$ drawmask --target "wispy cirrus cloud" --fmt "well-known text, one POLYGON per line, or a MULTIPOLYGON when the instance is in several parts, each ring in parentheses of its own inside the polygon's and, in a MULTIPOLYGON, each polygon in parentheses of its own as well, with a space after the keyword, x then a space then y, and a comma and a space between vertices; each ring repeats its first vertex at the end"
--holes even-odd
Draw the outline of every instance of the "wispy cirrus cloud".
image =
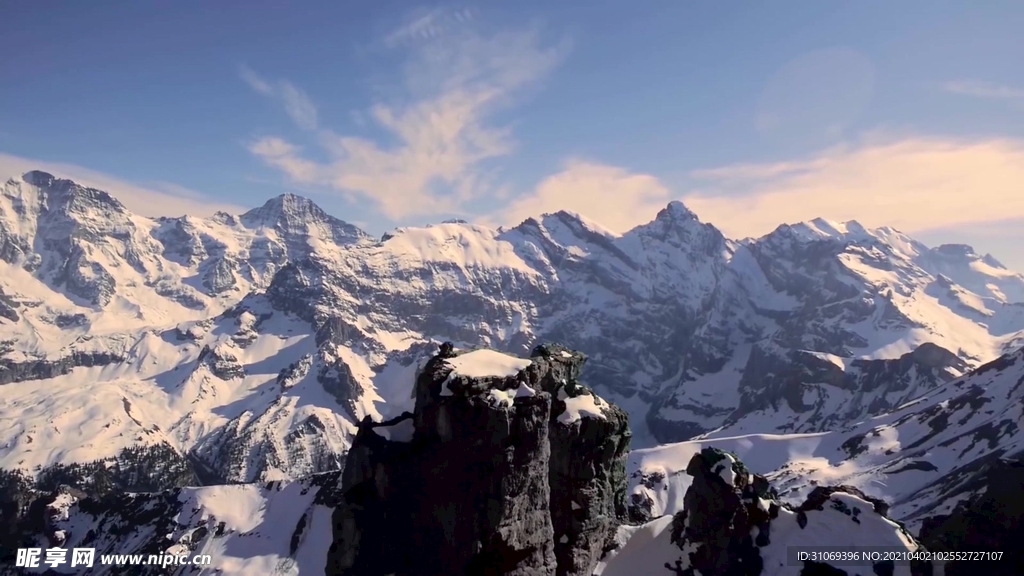
POLYGON ((465 8, 454 10, 442 8, 436 8, 415 13, 407 18, 404 23, 385 36, 384 41, 385 45, 394 48, 404 43, 418 41, 435 39, 456 27, 467 23, 475 18, 476 12, 470 8, 465 8))
POLYGON ((960 95, 986 99, 1001 100, 1009 100, 1013 101, 1024 102, 1024 88, 1017 88, 990 82, 975 80, 958 80, 946 82, 942 88, 947 92, 960 95))
MULTIPOLYGON (((314 150, 328 161, 311 160, 300 146, 273 135, 249 143, 249 151, 296 183, 319 186, 374 203, 381 214, 394 220, 417 215, 457 212, 464 203, 488 193, 486 161, 512 153, 516 144, 510 127, 494 123, 494 113, 515 103, 515 97, 544 78, 562 61, 569 48, 568 41, 545 42, 539 27, 483 33, 472 11, 433 11, 416 15, 383 39, 386 48, 404 52, 405 62, 397 73, 400 89, 389 98, 377 98, 360 117, 389 134, 388 142, 338 132, 325 128, 318 129, 314 150)), ((250 84, 259 91, 273 88, 256 76, 250 84)))
POLYGON ((254 90, 259 93, 279 100, 283 105, 286 112, 299 127, 308 130, 316 130, 318 126, 318 111, 316 106, 304 92, 289 82, 284 80, 273 82, 267 80, 246 66, 242 66, 239 73, 242 79, 254 90))

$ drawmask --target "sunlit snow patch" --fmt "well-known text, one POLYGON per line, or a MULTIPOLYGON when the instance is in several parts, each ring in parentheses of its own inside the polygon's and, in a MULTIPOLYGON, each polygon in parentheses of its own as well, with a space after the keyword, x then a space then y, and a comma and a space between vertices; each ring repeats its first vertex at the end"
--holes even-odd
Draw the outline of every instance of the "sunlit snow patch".
POLYGON ((735 486, 736 474, 733 468, 733 464, 735 463, 735 459, 728 453, 723 453, 724 459, 719 462, 715 465, 714 472, 720 476, 729 486, 735 486))
POLYGON ((575 397, 569 397, 563 386, 558 393, 558 399, 565 403, 565 410, 558 416, 558 421, 564 424, 570 424, 580 420, 583 417, 606 419, 603 410, 607 405, 604 400, 595 395, 587 394, 581 394, 575 397))
POLYGON ((531 360, 516 357, 488 349, 481 349, 466 353, 444 361, 452 369, 441 392, 444 397, 453 394, 447 385, 456 377, 477 378, 506 378, 514 376, 531 364, 531 360))
POLYGON ((671 542, 671 532, 672 516, 668 515, 638 527, 623 527, 619 532, 626 532, 620 536, 625 542, 621 549, 611 555, 596 567, 594 574, 604 576, 641 576, 669 574, 665 567, 666 563, 673 564, 677 560, 683 559, 683 551, 671 542))

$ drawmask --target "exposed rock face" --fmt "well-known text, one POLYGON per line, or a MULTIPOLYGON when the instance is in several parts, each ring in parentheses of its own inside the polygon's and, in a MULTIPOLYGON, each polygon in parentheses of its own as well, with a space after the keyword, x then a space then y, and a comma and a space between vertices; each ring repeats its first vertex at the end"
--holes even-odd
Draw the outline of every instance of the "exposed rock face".
POLYGON ((510 357, 486 350, 459 356, 448 343, 427 364, 416 382, 416 411, 379 424, 364 419, 346 461, 342 485, 344 500, 335 511, 335 540, 327 561, 328 573, 351 575, 511 575, 590 576, 602 551, 626 515, 624 459, 630 437, 626 414, 579 384, 577 378, 585 357, 558 346, 539 346, 528 361, 511 358, 512 369, 485 374, 468 362, 471 355, 493 355, 483 362, 507 362, 510 357))
POLYGON ((1004 553, 999 561, 970 561, 952 562, 945 567, 946 576, 964 576, 978 574, 983 565, 986 576, 1006 576, 1024 574, 1024 552, 1019 545, 1024 534, 1024 475, 1024 461, 995 459, 966 483, 964 489, 983 490, 980 494, 960 502, 950 514, 928 518, 920 530, 920 540, 933 550, 954 552, 983 551, 1004 553))
POLYGON ((0 288, 0 318, 3 318, 11 322, 17 322, 21 319, 16 309, 21 305, 4 292, 2 288, 0 288))
POLYGON ((688 574, 681 567, 687 563, 691 574, 760 574, 764 564, 756 546, 768 544, 770 519, 778 517, 780 507, 774 500, 778 497, 763 477, 751 475, 742 464, 726 453, 713 449, 706 449, 691 460, 685 472, 694 478, 685 498, 685 509, 673 518, 673 540, 684 552, 690 550, 689 558, 669 569, 677 568, 679 574, 688 574), (768 507, 757 505, 762 501, 769 501, 768 507), (757 544, 751 535, 757 530, 757 544))
POLYGON ((917 396, 954 379, 968 369, 968 365, 952 353, 934 344, 926 343, 896 359, 850 359, 847 366, 824 355, 800 350, 766 350, 760 346, 754 347, 740 381, 740 406, 727 421, 727 425, 753 411, 779 408, 784 403, 792 413, 803 414, 801 430, 829 430, 838 428, 847 423, 891 410, 917 396), (833 391, 857 395, 860 402, 850 402, 838 408, 826 401, 833 391))
POLYGON ((843 569, 876 574, 933 575, 932 563, 914 562, 908 565, 889 562, 830 563, 796 559, 793 547, 823 551, 849 546, 862 550, 872 548, 876 550, 900 548, 915 550, 921 547, 902 526, 886 517, 888 506, 852 487, 819 487, 812 492, 804 503, 795 508, 778 502, 778 495, 765 478, 751 473, 731 454, 712 448, 706 448, 691 459, 686 472, 694 478, 685 498, 685 509, 673 517, 671 540, 683 553, 665 568, 680 576, 753 576, 792 573, 795 567, 803 566, 800 574, 850 574, 843 569))
POLYGON ((220 258, 209 271, 204 281, 204 285, 212 292, 217 294, 225 292, 234 288, 236 284, 236 280, 234 266, 234 262, 220 258))
POLYGON ((60 359, 28 359, 21 361, 16 361, 5 358, 0 358, 0 385, 29 380, 41 380, 67 374, 77 367, 84 367, 103 366, 124 361, 124 358, 110 352, 75 352, 60 359))
POLYGON ((34 171, 24 174, 24 183, 36 188, 10 197, 20 219, 31 213, 35 218, 34 238, 29 236, 21 226, 12 226, 10 231, 0 232, 0 258, 12 264, 16 264, 52 282, 55 287, 63 287, 66 293, 94 306, 103 307, 110 303, 117 289, 116 279, 104 266, 93 258, 93 244, 103 246, 121 255, 129 266, 140 267, 139 254, 146 251, 146 238, 139 233, 126 208, 106 192, 81 186, 69 180, 59 179, 45 172, 34 171))
POLYGON ((216 347, 204 347, 197 360, 197 364, 206 366, 214 375, 223 380, 229 380, 244 377, 245 373, 244 368, 239 364, 238 359, 234 353, 230 350, 230 346, 223 344, 216 347))

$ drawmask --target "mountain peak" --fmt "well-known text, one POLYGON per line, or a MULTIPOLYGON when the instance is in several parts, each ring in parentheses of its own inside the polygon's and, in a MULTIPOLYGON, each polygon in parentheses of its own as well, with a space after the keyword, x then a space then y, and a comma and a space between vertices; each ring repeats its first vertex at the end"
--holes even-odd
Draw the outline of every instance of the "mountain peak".
POLYGON ((22 179, 27 183, 40 188, 49 188, 57 180, 56 177, 49 173, 38 170, 33 170, 23 174, 22 179))
POLYGON ((659 211, 655 220, 666 220, 680 222, 694 220, 698 220, 696 214, 689 209, 682 201, 674 200, 668 203, 666 207, 659 211))
POLYGON ((839 221, 818 217, 811 220, 799 222, 794 224, 783 224, 767 236, 771 236, 781 233, 805 241, 812 241, 829 239, 842 240, 852 237, 861 238, 874 235, 871 231, 855 220, 839 221))
POLYGON ((246 227, 253 228, 266 227, 279 229, 288 234, 307 234, 310 227, 321 226, 331 230, 331 234, 337 242, 344 243, 368 237, 366 233, 351 224, 327 214, 321 207, 308 198, 290 193, 285 193, 267 200, 264 204, 241 215, 240 220, 246 227))
POLYGON ((994 268, 1003 270, 1007 270, 1006 266, 1000 261, 990 254, 986 254, 982 257, 982 261, 986 264, 994 268))
POLYGON ((980 261, 993 268, 1001 270, 1007 270, 1004 264, 990 254, 981 255, 970 245, 953 243, 940 245, 930 250, 932 254, 946 261, 980 261))
POLYGON ((47 196, 57 200, 56 204, 50 203, 50 205, 63 205, 65 210, 76 211, 93 208, 111 209, 122 212, 128 211, 121 202, 105 191, 84 186, 72 180, 59 178, 47 172, 39 170, 33 170, 22 174, 22 181, 43 191, 47 196))
POLYGON ((273 211, 292 214, 306 212, 323 213, 322 209, 314 202, 308 198, 291 193, 285 193, 269 199, 257 210, 273 211))
POLYGON ((840 222, 829 220, 824 218, 818 217, 804 224, 812 227, 825 236, 838 237, 854 234, 861 234, 867 231, 865 227, 855 220, 851 220, 840 222))
POLYGON ((290 193, 286 193, 269 199, 261 206, 248 211, 241 216, 242 221, 254 226, 273 226, 277 224, 294 223, 302 221, 324 222, 331 218, 314 202, 307 198, 290 193))
MULTIPOLYGON (((560 210, 549 216, 553 216, 563 223, 573 228, 591 233, 595 233, 601 236, 610 237, 616 237, 620 235, 605 227, 600 223, 585 216, 579 213, 567 210, 560 210)), ((546 222, 548 214, 541 218, 546 222)))
POLYGON ((973 259, 978 257, 973 247, 965 244, 951 244, 943 244, 934 248, 934 252, 945 256, 967 258, 973 259))

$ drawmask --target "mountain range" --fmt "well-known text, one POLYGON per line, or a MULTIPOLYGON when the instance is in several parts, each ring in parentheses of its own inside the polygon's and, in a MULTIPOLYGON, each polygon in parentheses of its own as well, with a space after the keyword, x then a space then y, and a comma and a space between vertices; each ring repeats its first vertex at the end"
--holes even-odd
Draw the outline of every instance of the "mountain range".
POLYGON ((896 230, 822 220, 782 226, 762 238, 733 240, 677 202, 671 202, 650 222, 618 235, 573 212, 545 213, 506 230, 453 221, 417 228, 398 228, 378 239, 325 212, 308 199, 286 194, 244 214, 150 218, 134 214, 108 193, 37 171, 8 180, 0 189, 0 460, 6 484, 51 491, 67 485, 86 494, 156 492, 200 485, 197 491, 244 490, 222 484, 275 482, 250 500, 338 471, 363 420, 384 421, 414 409, 414 380, 442 341, 463 349, 490 348, 525 358, 538 343, 559 342, 589 357, 581 378, 600 395, 626 410, 632 431, 630 513, 643 521, 678 512, 690 483, 686 464, 703 446, 727 447, 779 487, 783 498, 802 499, 817 485, 845 483, 893 503, 893 515, 916 529, 985 492, 976 479, 1015 454, 1024 374, 1024 276, 964 245, 927 246, 896 230))

